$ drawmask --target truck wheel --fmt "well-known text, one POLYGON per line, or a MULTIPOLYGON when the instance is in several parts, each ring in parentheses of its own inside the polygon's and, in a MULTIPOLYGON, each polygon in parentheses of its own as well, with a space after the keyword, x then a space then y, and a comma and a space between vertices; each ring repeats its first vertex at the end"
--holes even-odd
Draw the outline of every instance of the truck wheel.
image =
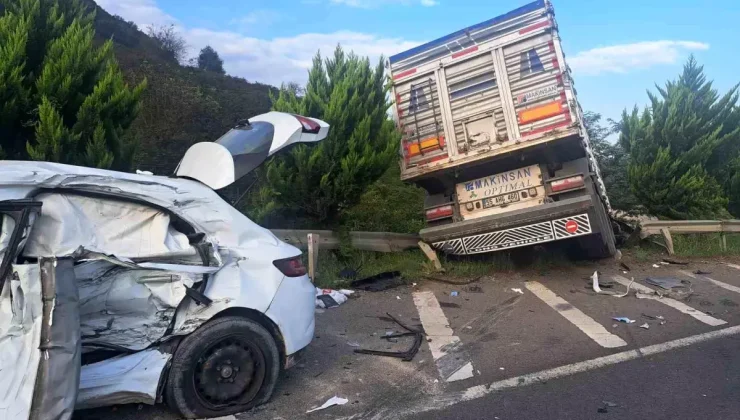
POLYGON ((178 411, 186 418, 208 418, 225 416, 245 411, 270 399, 277 382, 280 369, 280 358, 276 342, 269 332, 256 322, 238 316, 229 316, 209 321, 185 338, 180 344, 174 354, 165 391, 166 402, 173 409, 178 411))

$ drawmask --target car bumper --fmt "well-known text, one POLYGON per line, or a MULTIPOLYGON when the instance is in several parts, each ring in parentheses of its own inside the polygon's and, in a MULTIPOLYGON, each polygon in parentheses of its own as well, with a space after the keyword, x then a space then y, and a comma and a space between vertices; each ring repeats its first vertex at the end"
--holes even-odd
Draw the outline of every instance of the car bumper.
POLYGON ((293 278, 285 277, 282 282, 266 314, 278 327, 283 338, 286 358, 290 356, 307 346, 313 340, 315 325, 314 312, 316 288, 306 275, 293 278))
POLYGON ((460 255, 490 252, 585 235, 592 233, 593 205, 590 196, 586 195, 530 208, 518 210, 500 215, 489 216, 421 230, 420 235, 424 241, 431 243, 433 247, 447 253, 460 255))

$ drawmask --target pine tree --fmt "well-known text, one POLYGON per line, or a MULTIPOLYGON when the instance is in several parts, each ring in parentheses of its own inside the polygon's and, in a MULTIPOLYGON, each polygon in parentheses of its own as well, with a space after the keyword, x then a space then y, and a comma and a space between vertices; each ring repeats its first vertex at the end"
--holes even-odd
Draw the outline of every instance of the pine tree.
POLYGON ((218 54, 211 46, 207 46, 200 51, 197 63, 199 69, 207 71, 215 72, 221 74, 225 74, 225 71, 223 67, 223 61, 218 54))
POLYGON ((94 44, 93 14, 87 12, 78 0, 3 0, 4 11, 0 22, 0 147, 6 158, 44 160, 104 168, 129 169, 136 143, 124 134, 137 115, 140 105, 140 97, 146 85, 145 80, 132 90, 126 84, 114 58, 111 40, 96 48, 94 44))
POLYGON ((355 203, 366 188, 383 175, 398 153, 399 136, 394 125, 388 118, 387 85, 381 60, 373 70, 368 58, 360 58, 352 53, 346 55, 339 45, 331 58, 324 60, 318 53, 314 58, 305 92, 299 98, 296 89, 283 87, 274 101, 273 108, 278 111, 289 112, 322 119, 331 125, 329 137, 315 145, 297 145, 290 152, 277 157, 267 164, 260 189, 256 195, 257 200, 251 208, 253 215, 263 220, 267 212, 280 212, 306 218, 320 226, 337 223, 342 211, 355 203))
POLYGON ((630 153, 629 180, 632 191, 647 211, 655 215, 676 219, 716 218, 728 216, 728 194, 732 188, 732 171, 722 175, 729 163, 736 162, 740 130, 737 124, 737 86, 721 97, 707 80, 702 68, 692 56, 685 65, 682 73, 677 81, 668 81, 664 87, 656 86, 658 94, 647 92, 652 105, 641 114, 636 107, 630 114, 625 110, 622 115, 620 145, 630 153))

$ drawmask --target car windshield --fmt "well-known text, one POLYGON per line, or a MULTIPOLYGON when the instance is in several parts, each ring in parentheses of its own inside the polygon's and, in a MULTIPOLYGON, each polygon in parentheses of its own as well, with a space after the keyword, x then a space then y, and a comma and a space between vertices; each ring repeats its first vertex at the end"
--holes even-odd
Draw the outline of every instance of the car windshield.
POLYGON ((255 122, 246 126, 233 129, 228 132, 216 141, 227 149, 232 154, 234 161, 235 175, 236 180, 250 172, 261 164, 268 157, 274 134, 274 127, 271 123, 265 122, 255 122))

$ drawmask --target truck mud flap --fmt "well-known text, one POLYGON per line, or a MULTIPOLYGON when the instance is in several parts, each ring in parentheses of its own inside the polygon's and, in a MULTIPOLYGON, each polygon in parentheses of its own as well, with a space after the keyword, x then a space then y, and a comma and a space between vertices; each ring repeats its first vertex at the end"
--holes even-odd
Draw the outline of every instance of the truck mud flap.
POLYGON ((438 242, 431 244, 434 248, 449 254, 460 255, 484 253, 520 247, 591 234, 592 230, 591 222, 588 214, 584 213, 563 218, 547 221, 496 231, 438 242))

